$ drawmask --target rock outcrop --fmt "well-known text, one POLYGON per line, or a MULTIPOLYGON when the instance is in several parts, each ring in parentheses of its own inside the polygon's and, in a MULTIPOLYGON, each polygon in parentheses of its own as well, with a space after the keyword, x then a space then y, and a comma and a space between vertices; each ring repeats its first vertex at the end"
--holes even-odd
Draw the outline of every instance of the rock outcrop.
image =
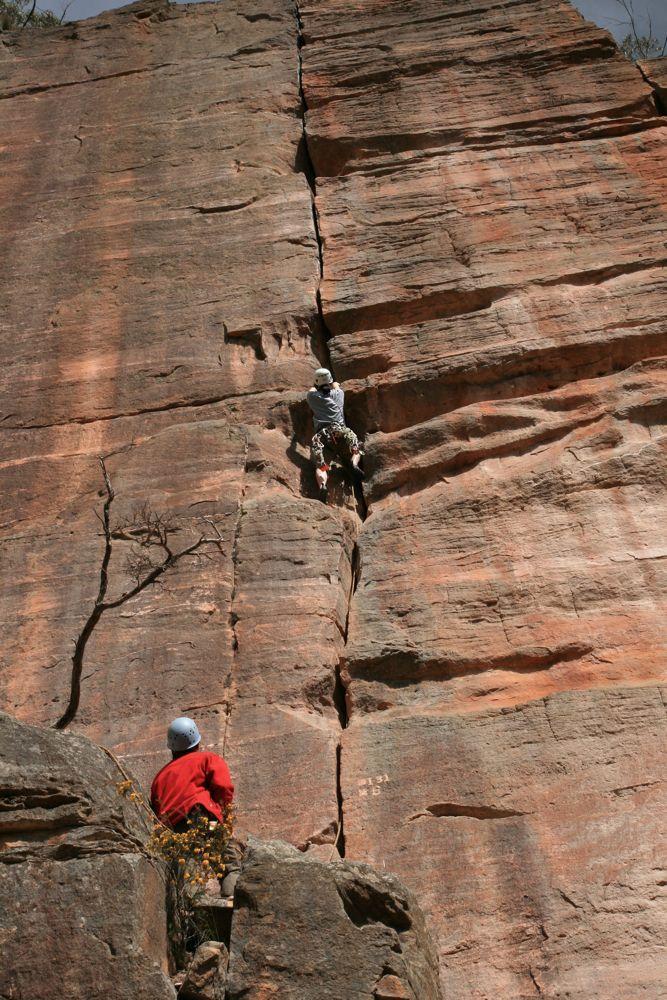
POLYGON ((73 1000, 175 1000, 176 993, 166 974, 167 946, 164 903, 164 873, 143 851, 148 825, 136 805, 118 795, 115 785, 124 778, 107 754, 80 736, 59 734, 23 724, 0 712, 0 743, 3 748, 0 773, 0 938, 3 959, 0 965, 0 997, 51 1000, 55 994, 73 1000))
POLYGON ((178 990, 178 997, 182 1000, 225 1000, 228 954, 226 947, 222 942, 214 941, 208 941, 201 944, 197 949, 188 968, 182 984, 178 990))
POLYGON ((656 102, 663 114, 667 114, 667 55, 663 57, 644 61, 638 64, 644 77, 653 88, 655 92, 656 102))
MULTIPOLYGON (((0 314, 6 362, 0 374, 3 578, 0 599, 4 707, 24 720, 53 725, 70 701, 72 641, 81 635, 100 584, 104 491, 97 456, 104 454, 115 492, 110 521, 116 528, 146 503, 176 522, 178 548, 215 529, 222 540, 100 619, 88 640, 73 728, 115 749, 146 782, 162 761, 164 724, 176 713, 196 714, 208 744, 227 755, 236 780, 242 828, 306 848, 336 843, 345 856, 397 874, 418 898, 435 939, 447 1000, 493 997, 658 1000, 662 991, 658 816, 664 811, 664 544, 658 525, 664 508, 667 326, 667 171, 660 63, 637 69, 621 57, 609 36, 583 20, 564 0, 392 0, 362 4, 349 0, 259 0, 178 7, 152 0, 74 26, 3 39, 0 84, 4 115, 2 237, 7 261, 0 314), (323 361, 346 383, 349 421, 366 436, 365 506, 342 487, 327 507, 313 498, 303 391, 323 361)), ((126 591, 137 537, 114 531, 109 594, 126 591)))
POLYGON ((250 844, 235 895, 235 912, 232 928, 227 993, 228 1000, 260 1000, 271 995, 286 1000, 381 1000, 440 1000, 437 959, 417 902, 395 877, 373 871, 369 866, 338 861, 326 864, 279 842, 264 843, 255 841, 250 844))

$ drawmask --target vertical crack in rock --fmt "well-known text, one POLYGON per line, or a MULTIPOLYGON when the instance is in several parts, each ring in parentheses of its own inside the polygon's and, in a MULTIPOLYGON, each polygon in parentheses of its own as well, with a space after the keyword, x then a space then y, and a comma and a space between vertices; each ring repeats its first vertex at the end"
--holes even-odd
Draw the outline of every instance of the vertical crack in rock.
MULTIPOLYGON (((341 780, 342 746, 340 736, 336 750, 336 773, 338 816, 338 848, 341 857, 345 857, 345 842, 342 787, 341 780)), ((346 695, 346 689, 342 679, 342 658, 340 656, 336 668, 334 691, 334 702, 337 712, 342 734, 349 724, 346 695)), ((343 634, 344 645, 347 644, 351 604, 357 586, 359 570, 359 545, 355 542, 352 552, 350 565, 351 573, 350 585, 348 593, 347 609, 343 634)))
POLYGON ((232 658, 226 686, 225 721, 222 742, 222 756, 226 755, 227 742, 232 712, 233 684, 234 680, 234 667, 238 653, 239 646, 236 626, 238 621, 234 605, 237 592, 237 568, 238 548, 242 519, 244 512, 244 501, 247 489, 248 458, 249 444, 246 434, 243 462, 243 480, 236 512, 236 521, 233 534, 231 551, 232 571, 229 617, 231 634, 232 658))
POLYGON ((336 748, 336 784, 338 811, 338 821, 337 844, 339 854, 341 858, 345 858, 345 837, 343 808, 344 804, 343 800, 341 779, 342 747, 340 738, 336 748))
MULTIPOLYGON (((315 295, 315 299, 320 327, 324 335, 326 354, 324 361, 327 367, 332 368, 327 344, 332 337, 324 315, 321 294, 321 283, 324 277, 324 244, 321 233, 316 200, 317 194, 317 177, 309 147, 306 117, 308 109, 303 82, 303 59, 302 52, 304 47, 303 22, 299 5, 296 1, 294 7, 297 35, 297 72, 300 103, 299 113, 302 133, 297 166, 301 167, 310 189, 312 220, 318 253, 319 271, 319 280, 315 295)), ((360 518, 363 523, 367 517, 367 504, 360 484, 354 483, 353 488, 360 518)))
MULTIPOLYGON (((298 164, 302 168, 311 192, 311 206, 314 229, 318 251, 320 281, 323 277, 324 270, 323 253, 323 248, 315 200, 316 194, 316 175, 309 148, 306 124, 306 114, 308 109, 303 84, 303 63, 302 52, 304 45, 303 24, 299 5, 297 1, 294 6, 297 34, 297 73, 300 104, 299 111, 302 133, 299 151, 298 164)), ((330 335, 323 317, 319 287, 316 292, 316 300, 321 323, 328 339, 330 335)))
MULTIPOLYGON (((312 220, 317 247, 319 266, 319 280, 315 295, 318 318, 326 352, 325 364, 331 368, 328 346, 331 335, 323 311, 321 292, 321 283, 324 277, 324 242, 321 234, 317 206, 317 177, 310 151, 306 121, 308 108, 303 81, 303 53, 304 43, 303 21, 299 4, 295 2, 294 7, 297 36, 297 68, 300 103, 300 114, 302 133, 298 164, 302 169, 310 189, 312 220)), ((348 716, 345 686, 341 675, 343 658, 342 654, 336 666, 333 699, 342 733, 348 726, 348 716)), ((342 746, 340 737, 336 749, 336 789, 338 808, 338 825, 337 844, 341 857, 345 857, 345 845, 341 775, 342 746)), ((357 584, 359 571, 359 550, 355 541, 351 561, 351 577, 343 636, 344 644, 347 645, 350 608, 357 584)), ((361 486, 357 482, 353 485, 359 519, 364 522, 367 516, 367 505, 361 486)))

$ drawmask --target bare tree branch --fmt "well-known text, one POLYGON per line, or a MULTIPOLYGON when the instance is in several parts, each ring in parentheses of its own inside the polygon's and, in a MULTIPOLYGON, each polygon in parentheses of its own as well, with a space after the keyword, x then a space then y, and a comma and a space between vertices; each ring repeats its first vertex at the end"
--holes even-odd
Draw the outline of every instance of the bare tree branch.
POLYGON ((103 528, 104 548, 100 570, 100 582, 97 596, 91 612, 75 642, 72 664, 70 696, 66 710, 54 725, 55 729, 64 729, 73 721, 79 707, 81 691, 81 680, 86 646, 96 626, 105 612, 120 607, 154 584, 171 568, 184 558, 191 556, 198 558, 205 554, 200 551, 205 546, 214 545, 222 554, 222 536, 216 524, 210 519, 204 519, 214 530, 214 537, 202 535, 194 542, 174 553, 169 544, 169 535, 178 532, 179 526, 165 515, 154 511, 146 504, 126 523, 111 528, 110 513, 115 494, 104 460, 101 456, 99 460, 105 486, 106 496, 101 515, 97 514, 103 528), (127 557, 126 570, 135 580, 135 585, 113 600, 105 600, 109 582, 109 570, 114 539, 128 541, 143 550, 155 548, 163 553, 163 559, 155 564, 144 550, 127 557))
POLYGON ((62 11, 58 20, 58 24, 62 24, 69 9, 74 1, 75 0, 68 0, 63 6, 62 11))
POLYGON ((625 14, 625 18, 615 23, 626 25, 630 30, 620 44, 620 49, 626 57, 634 61, 640 59, 663 55, 667 46, 667 37, 661 47, 658 37, 653 36, 653 29, 651 13, 647 10, 646 15, 648 23, 648 35, 640 34, 636 20, 633 0, 615 0, 625 14))
POLYGON ((32 6, 29 12, 26 16, 21 25, 21 30, 25 27, 34 15, 36 7, 36 0, 33 0, 32 6))

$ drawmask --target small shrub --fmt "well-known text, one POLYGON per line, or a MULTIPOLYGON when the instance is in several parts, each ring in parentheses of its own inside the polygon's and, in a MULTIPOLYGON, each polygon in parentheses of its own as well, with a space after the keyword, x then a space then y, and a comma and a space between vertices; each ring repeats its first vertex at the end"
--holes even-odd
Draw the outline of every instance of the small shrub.
POLYGON ((46 28, 56 26, 62 21, 53 12, 40 10, 29 0, 0 0, 0 31, 8 31, 19 30, 25 27, 46 28))
POLYGON ((667 46, 667 37, 662 41, 654 35, 651 17, 649 13, 645 11, 644 18, 648 28, 648 34, 641 33, 637 20, 638 16, 634 8, 634 0, 616 0, 617 5, 621 8, 625 16, 619 23, 627 27, 628 31, 619 45, 621 52, 629 59, 635 62, 639 60, 664 56, 667 46))
POLYGON ((635 36, 631 34, 627 34, 620 44, 620 51, 629 59, 635 62, 639 60, 662 57, 665 53, 666 43, 662 43, 654 36, 635 36))
POLYGON ((195 814, 188 818, 185 831, 178 832, 168 827, 155 817, 150 807, 132 780, 128 779, 116 784, 118 794, 131 800, 148 813, 152 827, 146 846, 147 855, 165 862, 167 874, 167 929, 172 960, 177 969, 185 967, 188 954, 196 949, 198 945, 215 936, 214 929, 208 923, 199 908, 208 880, 225 876, 227 849, 233 834, 234 811, 230 805, 223 809, 223 822, 212 822, 205 815, 195 814))

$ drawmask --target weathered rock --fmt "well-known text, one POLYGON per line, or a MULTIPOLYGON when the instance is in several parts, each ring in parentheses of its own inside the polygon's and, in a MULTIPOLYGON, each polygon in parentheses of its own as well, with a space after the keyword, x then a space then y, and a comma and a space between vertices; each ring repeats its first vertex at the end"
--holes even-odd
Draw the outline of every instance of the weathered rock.
POLYGON ((440 993, 436 960, 424 920, 414 897, 395 878, 364 865, 340 862, 325 865, 280 842, 265 843, 252 839, 237 887, 230 953, 227 1000, 279 997, 283 1000, 361 1000, 392 996, 416 1000, 439 1000, 440 993))
POLYGON ((337 746, 340 733, 335 676, 346 638, 348 603, 352 587, 355 525, 351 518, 333 517, 320 502, 283 497, 245 502, 235 542, 234 634, 236 641, 231 679, 230 714, 226 745, 233 772, 238 775, 241 830, 268 837, 279 830, 299 847, 320 839, 334 840, 338 809, 336 793, 337 746))
MULTIPOLYGON (((204 515, 221 530, 221 544, 100 621, 88 645, 75 727, 116 748, 146 781, 164 760, 163 727, 174 714, 196 714, 208 744, 226 753, 237 781, 240 826, 327 856, 334 848, 393 870, 420 895, 437 945, 448 999, 551 996, 554 1000, 659 1000, 658 917, 659 684, 664 678, 661 518, 664 492, 667 190, 664 119, 656 111, 663 65, 652 62, 639 71, 563 0, 392 0, 385 2, 259 0, 181 7, 151 1, 71 27, 3 38, 3 244, 9 264, 0 296, 5 363, 0 371, 2 591, 2 704, 23 718, 50 725, 69 698, 71 641, 81 632, 100 582, 100 453, 115 485, 114 518, 146 502, 178 519, 183 543, 197 537, 204 515), (314 366, 328 360, 347 386, 348 416, 366 435, 368 520, 361 526, 348 489, 324 507, 314 500, 302 393, 314 366)), ((127 540, 117 538, 110 567, 113 594, 125 588, 127 540)), ((403 989, 402 972, 380 968, 372 986, 376 997, 403 989)), ((293 936, 285 964, 295 963, 301 941, 293 936)))
POLYGON ((309 382, 318 261, 308 186, 294 167, 301 135, 294 48, 294 14, 284 0, 189 8, 151 0, 37 37, 18 35, 5 47, 0 79, 6 131, 14 136, 4 183, 10 196, 0 214, 9 270, 3 285, 3 328, 12 334, 11 370, 5 371, 11 396, 2 407, 5 426, 38 426, 104 419, 268 391, 280 392, 309 382), (31 295, 26 294, 22 272, 26 258, 31 260, 31 295))
POLYGON ((214 941, 208 941, 200 945, 197 949, 188 968, 186 977, 178 992, 178 996, 183 1000, 225 1000, 225 990, 228 955, 227 949, 222 942, 214 941))
POLYGON ((399 161, 404 153, 419 151, 427 157, 439 149, 523 144, 538 145, 586 136, 612 134, 641 128, 655 113, 647 86, 628 61, 621 58, 611 36, 588 24, 563 0, 537 6, 528 0, 506 4, 476 0, 459 0, 444 5, 436 0, 394 0, 361 7, 352 0, 305 0, 301 5, 304 27, 308 137, 316 172, 327 176, 399 161))
POLYGON ((327 324, 336 335, 470 313, 490 306, 498 299, 526 286, 593 284, 627 270, 646 269, 664 264, 664 204, 667 187, 667 167, 662 156, 666 130, 655 128, 638 135, 580 141, 576 158, 568 144, 444 153, 436 157, 399 163, 384 172, 355 173, 339 178, 326 178, 318 187, 318 211, 327 256, 321 295, 327 324), (595 163, 596 181, 591 183, 590 164, 595 163))
MULTIPOLYGON (((179 521, 178 543, 189 544, 213 521, 222 534, 221 548, 184 561, 127 605, 103 615, 88 643, 74 727, 119 752, 146 784, 165 760, 164 727, 175 714, 196 714, 207 744, 228 754, 238 789, 241 824, 300 842, 334 838, 337 819, 335 674, 345 631, 355 517, 306 499, 315 489, 303 444, 308 432, 299 402, 325 352, 316 298, 320 266, 309 187, 302 169, 302 117, 293 4, 285 0, 183 7, 152 0, 51 32, 7 37, 0 72, 7 146, 2 232, 11 266, 0 293, 5 364, 0 375, 0 414, 3 429, 2 536, 6 570, 2 583, 3 705, 23 718, 51 724, 62 715, 70 693, 71 645, 84 626, 99 586, 103 542, 97 518, 104 500, 97 456, 104 453, 116 493, 111 517, 114 524, 144 504, 179 521), (294 767, 294 780, 286 784, 272 762, 278 758, 294 767), (307 775, 296 767, 305 756, 314 763, 307 775)), ((127 586, 127 541, 116 539, 110 569, 110 593, 117 597, 127 586)))
POLYGON ((603 690, 567 692, 496 709, 443 713, 415 700, 407 711, 376 714, 371 724, 356 718, 344 735, 342 768, 347 855, 366 858, 375 866, 399 872, 423 904, 427 916, 438 928, 444 994, 455 997, 629 997, 662 995, 665 969, 657 945, 664 937, 662 846, 664 842, 666 723, 664 701, 667 690, 652 686, 608 687, 603 690))
POLYGON ((638 64, 644 77, 654 90, 656 102, 660 111, 664 114, 667 114, 667 57, 643 61, 638 64))
POLYGON ((663 785, 650 748, 661 740, 663 707, 655 683, 664 681, 665 663, 658 622, 664 613, 664 549, 655 533, 664 501, 667 198, 664 147, 667 132, 647 80, 617 52, 608 35, 583 22, 566 3, 390 3, 364 6, 334 1, 303 4, 303 77, 311 151, 318 176, 316 201, 323 248, 322 303, 335 373, 347 380, 349 413, 366 432, 369 516, 358 537, 360 572, 351 604, 343 670, 350 724, 342 739, 341 776, 346 854, 398 872, 416 891, 438 938, 444 990, 451 997, 660 997, 656 944, 663 932, 653 906, 661 877, 652 860, 660 842, 654 819, 663 785))
POLYGON ((398 998, 398 1000, 410 1000, 410 996, 404 983, 396 975, 384 975, 378 982, 374 990, 374 997, 378 1000, 392 1000, 392 998, 398 998))
POLYGON ((166 1000, 177 995, 165 973, 167 950, 164 904, 164 874, 141 850, 149 825, 137 806, 117 794, 116 783, 124 777, 106 754, 83 738, 26 726, 0 713, 0 741, 4 749, 0 769, 1 801, 0 824, 0 935, 3 957, 0 973, 0 996, 52 1000, 55 992, 74 1000, 166 1000))

